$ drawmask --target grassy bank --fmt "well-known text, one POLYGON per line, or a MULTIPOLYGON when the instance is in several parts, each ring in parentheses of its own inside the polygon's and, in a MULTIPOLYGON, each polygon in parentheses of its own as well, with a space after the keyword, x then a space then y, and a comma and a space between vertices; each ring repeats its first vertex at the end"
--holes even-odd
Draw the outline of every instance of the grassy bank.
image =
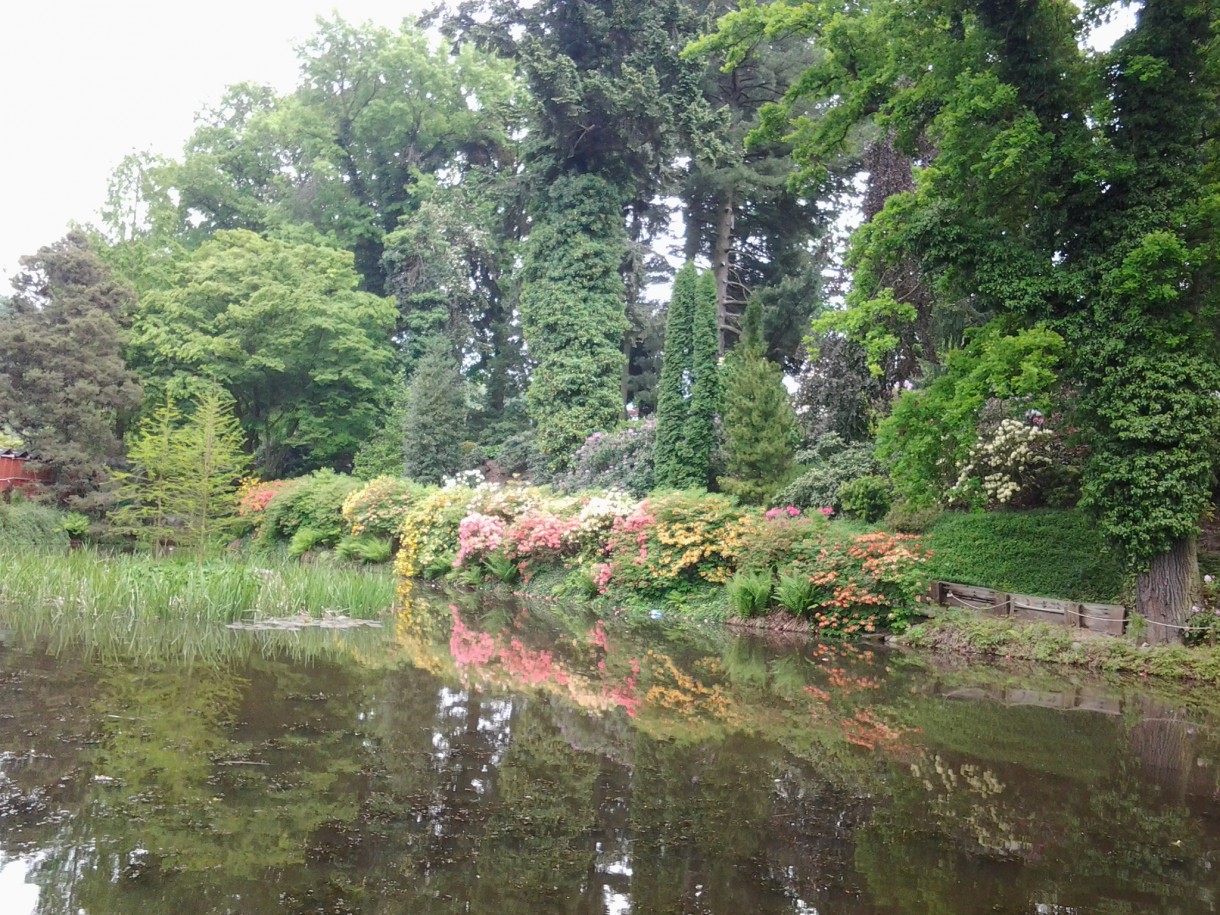
POLYGON ((256 563, 229 558, 201 563, 173 560, 155 560, 145 556, 108 555, 93 550, 0 552, 4 574, 0 586, 0 620, 12 623, 36 618, 50 625, 65 619, 129 621, 169 619, 201 623, 226 623, 241 619, 290 616, 303 613, 316 616, 328 611, 359 618, 372 618, 388 610, 394 602, 394 582, 387 571, 260 560, 256 563))
POLYGON ((934 618, 914 627, 896 639, 897 644, 978 657, 1029 660, 1081 667, 1096 671, 1127 673, 1179 681, 1220 684, 1220 648, 1169 646, 1141 647, 1127 639, 1086 634, 1063 627, 994 618, 959 610, 942 610, 934 618))

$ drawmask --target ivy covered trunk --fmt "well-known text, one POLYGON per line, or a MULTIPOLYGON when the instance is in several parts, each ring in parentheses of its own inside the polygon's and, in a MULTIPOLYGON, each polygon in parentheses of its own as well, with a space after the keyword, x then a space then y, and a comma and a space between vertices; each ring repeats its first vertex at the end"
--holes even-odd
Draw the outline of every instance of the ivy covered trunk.
POLYGON ((1148 622, 1147 642, 1154 645, 1178 643, 1182 641, 1183 627, 1187 623, 1192 605, 1197 599, 1198 580, 1197 541, 1196 537, 1186 537, 1176 541, 1169 550, 1152 558, 1148 569, 1139 573, 1137 579, 1137 610, 1148 622))

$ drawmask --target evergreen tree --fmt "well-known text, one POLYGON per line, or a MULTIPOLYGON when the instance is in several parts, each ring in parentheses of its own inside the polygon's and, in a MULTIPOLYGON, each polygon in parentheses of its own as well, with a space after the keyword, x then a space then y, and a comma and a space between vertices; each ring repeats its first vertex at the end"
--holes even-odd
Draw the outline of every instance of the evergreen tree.
POLYGON ((443 338, 434 338, 427 346, 412 375, 408 386, 404 422, 403 449, 405 474, 416 481, 427 484, 439 484, 443 476, 456 472, 461 465, 462 445, 466 438, 466 402, 462 378, 448 342, 443 338))
POLYGON ((690 261, 676 275, 666 323, 664 357, 658 391, 656 444, 654 454, 656 485, 662 488, 685 488, 689 485, 692 455, 687 438, 687 430, 690 413, 689 397, 692 372, 694 315, 696 306, 698 277, 696 266, 690 261))
POLYGON ((761 306, 752 300, 745 311, 742 343, 729 355, 726 377, 723 423, 726 472, 719 482, 722 488, 743 502, 755 504, 765 503, 790 476, 798 436, 796 418, 778 365, 769 361, 764 354, 761 306))
POLYGON ((553 472, 569 469, 573 454, 591 433, 613 428, 622 417, 623 338, 627 328, 623 303, 624 288, 619 270, 627 246, 618 196, 608 183, 590 174, 556 180, 542 198, 536 224, 527 243, 521 275, 520 311, 527 352, 535 364, 527 394, 527 408, 537 430, 537 443, 553 472))
POLYGON ((687 263, 676 277, 667 323, 665 354, 658 399, 656 462, 657 486, 673 488, 707 487, 710 479, 711 458, 715 447, 715 418, 720 408, 721 396, 718 360, 717 312, 715 278, 710 272, 699 275, 693 263, 687 263))
POLYGON ((56 474, 49 492, 59 501, 80 511, 97 512, 107 499, 102 487, 123 457, 122 431, 143 398, 140 384, 122 356, 135 295, 112 277, 110 269, 97 257, 83 233, 73 232, 57 243, 21 260, 23 270, 13 281, 16 292, 0 320, 0 415, 8 428, 56 474))
POLYGON ((116 472, 114 476, 118 486, 114 495, 118 506, 111 514, 110 521, 116 532, 131 535, 158 551, 174 542, 174 485, 182 477, 184 456, 177 446, 181 412, 172 396, 167 393, 164 400, 139 425, 129 438, 128 453, 129 470, 116 472))

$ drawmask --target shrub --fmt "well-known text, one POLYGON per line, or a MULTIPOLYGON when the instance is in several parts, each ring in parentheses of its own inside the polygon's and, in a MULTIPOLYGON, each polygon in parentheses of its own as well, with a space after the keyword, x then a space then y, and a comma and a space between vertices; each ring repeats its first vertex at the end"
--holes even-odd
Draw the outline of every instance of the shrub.
POLYGON ((798 547, 820 541, 827 536, 828 526, 824 515, 816 511, 808 515, 790 516, 784 509, 774 509, 765 513, 759 509, 736 519, 724 533, 722 547, 735 569, 748 572, 755 571, 774 572, 791 560, 798 547), (777 510, 780 514, 770 517, 777 510))
POLYGON ((11 503, 0 502, 0 548, 8 550, 51 549, 58 550, 67 549, 70 537, 65 529, 66 514, 52 507, 25 501, 15 501, 11 503))
POLYGON ((924 533, 939 519, 943 512, 939 507, 913 507, 910 503, 904 502, 894 503, 881 521, 886 529, 896 532, 920 534, 924 533))
POLYGON ((462 487, 453 487, 446 489, 433 489, 411 506, 404 517, 399 531, 400 545, 395 569, 403 583, 419 576, 437 577, 451 570, 457 554, 460 524, 467 513, 467 507, 473 495, 472 490, 462 487))
POLYGON ((427 492, 426 487, 404 478, 383 476, 371 480, 361 488, 353 490, 343 502, 341 512, 352 536, 357 537, 367 534, 379 538, 394 538, 408 509, 427 492))
POLYGON ((454 562, 454 567, 460 567, 469 560, 480 561, 499 549, 504 541, 506 526, 505 521, 499 517, 477 513, 472 513, 465 516, 459 524, 458 537, 458 552, 454 562))
POLYGON ((311 528, 319 536, 314 546, 334 546, 348 530, 343 515, 343 508, 346 498, 363 485, 359 481, 327 469, 290 481, 276 492, 267 504, 259 530, 259 538, 264 544, 291 539, 301 528, 311 528))
POLYGON ((630 423, 610 433, 597 432, 590 435, 573 456, 573 469, 554 482, 563 491, 571 492, 587 489, 615 489, 630 493, 637 498, 643 498, 653 488, 655 479, 654 456, 656 433, 656 420, 651 418, 642 421, 630 423))
POLYGON ((727 496, 695 491, 672 493, 644 501, 631 515, 616 522, 608 540, 613 585, 650 597, 663 596, 675 587, 706 583, 726 583, 733 571, 733 558, 726 545, 727 536, 741 513, 727 496))
POLYGON ((326 546, 327 534, 310 527, 300 527, 292 536, 288 548, 289 556, 299 557, 320 546, 326 546))
POLYGON ((81 540, 88 534, 91 522, 87 515, 77 512, 69 512, 64 515, 62 522, 62 528, 72 540, 81 540))
POLYGON ((507 554, 522 561, 553 562, 564 556, 574 553, 579 544, 576 534, 579 524, 578 519, 565 519, 545 510, 534 509, 524 514, 510 525, 504 532, 504 541, 507 554))
POLYGON ((836 433, 827 433, 819 438, 813 449, 800 455, 801 462, 805 467, 797 478, 780 490, 772 504, 791 505, 804 509, 827 507, 837 510, 841 509, 840 490, 846 484, 861 477, 879 475, 881 468, 872 453, 872 445, 865 443, 847 444, 836 433))
POLYGON ((379 537, 366 534, 359 536, 349 536, 342 539, 335 550, 341 558, 347 561, 358 562, 369 564, 381 564, 389 561, 393 554, 393 545, 390 538, 379 537))
POLYGON ((748 618, 765 612, 769 603, 772 591, 772 575, 768 572, 751 572, 749 573, 737 573, 727 582, 727 594, 730 607, 737 616, 744 618, 748 618))
POLYGON ((838 495, 842 511, 847 515, 859 518, 869 523, 873 523, 881 519, 890 508, 891 496, 888 481, 883 477, 875 475, 866 475, 845 483, 840 487, 838 495))
POLYGON ((483 566, 491 576, 501 583, 512 583, 519 577, 520 571, 519 563, 502 553, 492 553, 483 560, 483 566))
POLYGON ((931 527, 925 540, 933 555, 927 571, 931 578, 1010 591, 1075 600, 1112 601, 1123 589, 1123 570, 1118 556, 1108 549, 1105 540, 1087 514, 1072 510, 1041 509, 1028 511, 946 512, 931 527))

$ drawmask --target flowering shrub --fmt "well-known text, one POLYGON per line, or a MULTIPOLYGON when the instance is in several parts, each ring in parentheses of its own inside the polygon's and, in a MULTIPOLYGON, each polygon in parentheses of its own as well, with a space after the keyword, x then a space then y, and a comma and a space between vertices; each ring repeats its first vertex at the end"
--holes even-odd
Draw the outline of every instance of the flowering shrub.
POLYGON ((505 532, 504 539, 508 554, 524 561, 544 562, 557 560, 563 556, 573 553, 578 543, 574 535, 580 523, 575 519, 565 519, 544 510, 532 510, 516 520, 505 532))
POLYGON ((555 482, 565 491, 604 488, 626 491, 641 499, 654 487, 654 453, 656 422, 653 417, 640 422, 630 423, 616 431, 608 433, 597 432, 589 436, 573 457, 573 471, 555 482))
POLYGON ((349 525, 351 535, 357 537, 366 534, 384 538, 393 538, 399 530, 403 517, 409 509, 426 491, 424 487, 404 478, 384 476, 371 480, 363 488, 353 491, 345 500, 342 506, 342 515, 349 525))
POLYGON ((348 532, 342 510, 347 497, 362 486, 361 482, 349 476, 337 474, 327 469, 285 482, 273 495, 263 511, 262 521, 259 525, 259 539, 265 544, 277 541, 290 541, 302 529, 313 530, 312 541, 314 546, 334 546, 348 532))
POLYGON ((544 490, 515 483, 482 483, 474 488, 468 507, 470 511, 501 518, 506 522, 510 522, 542 503, 547 496, 544 490))
POLYGON ((238 514, 244 517, 255 516, 260 517, 276 494, 282 490, 293 481, 287 480, 280 480, 264 482, 254 478, 246 478, 241 481, 238 488, 238 514))
POLYGON ((455 568, 462 566, 467 559, 480 560, 499 549, 504 541, 506 526, 503 519, 495 516, 472 512, 462 519, 459 526, 459 550, 453 564, 455 568))
POLYGON ((471 497, 471 490, 453 486, 448 489, 432 490, 410 508, 404 517, 399 532, 400 548, 396 562, 396 571, 402 580, 413 579, 422 575, 435 576, 442 574, 452 567, 457 555, 460 525, 467 512, 466 507, 471 497))
POLYGON ((769 521, 786 518, 794 518, 800 516, 801 510, 795 506, 789 505, 782 508, 778 507, 767 510, 763 516, 769 521))
POLYGON ((790 568, 807 575, 814 588, 809 601, 810 611, 820 634, 850 636, 882 628, 901 629, 917 614, 916 603, 925 586, 921 569, 928 556, 915 536, 880 532, 873 532, 848 539, 828 538, 815 549, 805 548, 790 568))
POLYGON ((956 481, 946 494, 951 504, 968 505, 979 502, 990 507, 1031 503, 1037 500, 1040 479, 1052 463, 1045 447, 1053 433, 1040 422, 1025 422, 1006 417, 991 432, 982 432, 959 467, 956 481))
POLYGON ((613 579, 617 586, 649 596, 663 596, 676 586, 700 582, 724 584, 732 576, 733 561, 724 544, 726 533, 738 519, 740 511, 727 496, 694 492, 678 492, 645 501, 630 515, 615 523, 608 540, 613 579))
POLYGON ((794 516, 783 509, 772 509, 766 512, 754 511, 739 518, 727 527, 723 535, 722 548, 731 561, 734 568, 744 572, 774 571, 791 560, 798 547, 811 543, 821 543, 827 536, 828 526, 824 515, 815 512, 807 516, 798 514, 794 516))

